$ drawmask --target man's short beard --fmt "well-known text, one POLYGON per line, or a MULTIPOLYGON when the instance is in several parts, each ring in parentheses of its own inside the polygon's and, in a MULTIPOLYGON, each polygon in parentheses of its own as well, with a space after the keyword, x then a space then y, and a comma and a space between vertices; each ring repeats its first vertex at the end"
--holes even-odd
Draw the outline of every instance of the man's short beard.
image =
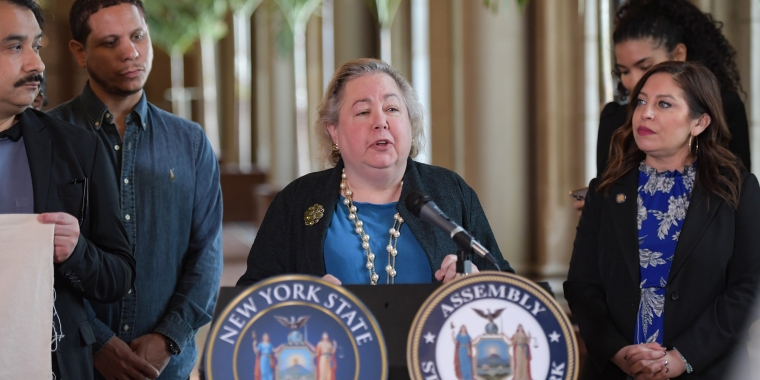
POLYGON ((125 91, 121 89, 111 85, 107 82, 98 76, 93 70, 87 69, 89 75, 92 80, 97 83, 109 94, 122 97, 126 97, 137 93, 143 90, 144 85, 135 90, 125 91))

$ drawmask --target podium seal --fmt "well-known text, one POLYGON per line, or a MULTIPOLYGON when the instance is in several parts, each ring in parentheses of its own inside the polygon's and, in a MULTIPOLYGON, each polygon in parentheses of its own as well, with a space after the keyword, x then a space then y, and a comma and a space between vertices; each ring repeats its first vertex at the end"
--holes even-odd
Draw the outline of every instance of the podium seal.
POLYGON ((272 278, 259 282, 243 292, 226 307, 211 330, 207 343, 205 362, 206 377, 210 380, 277 379, 331 380, 338 379, 387 379, 388 373, 387 351, 382 333, 374 317, 356 297, 343 288, 314 277, 301 275, 287 275, 272 278))
POLYGON ((578 375, 578 350, 573 329, 564 312, 548 293, 531 281, 515 275, 496 272, 482 272, 455 280, 439 288, 425 302, 417 314, 411 328, 407 345, 407 363, 412 380, 455 380, 459 379, 500 380, 534 379, 561 380, 575 380, 578 375))

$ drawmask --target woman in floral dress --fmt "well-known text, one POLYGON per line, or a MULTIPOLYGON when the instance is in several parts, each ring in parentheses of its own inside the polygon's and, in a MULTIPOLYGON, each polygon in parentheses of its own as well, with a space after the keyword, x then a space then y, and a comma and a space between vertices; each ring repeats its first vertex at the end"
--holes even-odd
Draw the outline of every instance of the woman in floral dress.
POLYGON ((723 114, 718 81, 710 71, 699 64, 666 61, 650 69, 635 86, 626 124, 614 133, 610 163, 602 177, 592 181, 584 210, 578 226, 565 294, 588 350, 587 361, 583 368, 582 379, 668 379, 672 378, 721 379, 726 376, 732 350, 739 339, 744 336, 747 317, 755 299, 760 272, 760 187, 755 176, 745 171, 742 162, 726 148, 730 135, 723 114))

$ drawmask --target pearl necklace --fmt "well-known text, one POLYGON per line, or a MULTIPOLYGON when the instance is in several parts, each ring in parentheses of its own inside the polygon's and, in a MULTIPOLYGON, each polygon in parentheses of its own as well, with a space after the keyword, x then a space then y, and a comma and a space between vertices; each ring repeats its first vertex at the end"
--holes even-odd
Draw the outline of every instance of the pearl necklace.
MULTIPOLYGON (((372 251, 369 243, 370 237, 365 231, 363 227, 363 222, 358 218, 357 209, 353 202, 353 192, 349 189, 345 169, 343 169, 341 177, 340 189, 342 190, 345 198, 343 202, 347 207, 349 212, 348 219, 355 225, 355 231, 359 236, 362 242, 362 247, 365 251, 366 255, 366 267, 369 273, 370 285, 377 285, 380 276, 376 272, 375 263, 375 255, 372 251)), ((401 226, 404 222, 402 217, 397 212, 394 216, 394 222, 389 231, 390 238, 386 249, 388 253, 388 264, 385 268, 386 272, 386 284, 394 284, 397 273, 396 268, 396 259, 398 254, 397 247, 398 238, 400 237, 401 226)), ((403 186, 403 180, 400 185, 403 186)))

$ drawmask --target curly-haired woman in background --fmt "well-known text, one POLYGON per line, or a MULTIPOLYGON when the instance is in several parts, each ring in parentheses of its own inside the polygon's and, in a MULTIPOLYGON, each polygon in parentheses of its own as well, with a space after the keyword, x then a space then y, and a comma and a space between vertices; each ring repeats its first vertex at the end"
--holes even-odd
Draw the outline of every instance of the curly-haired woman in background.
MULTIPOLYGON (((722 23, 714 20, 711 15, 701 12, 696 6, 685 0, 630 0, 617 11, 613 40, 616 63, 614 72, 619 79, 618 94, 621 99, 627 100, 628 95, 637 82, 649 68, 661 62, 670 60, 698 62, 704 65, 715 75, 719 82, 724 112, 731 136, 728 149, 740 158, 747 170, 751 170, 748 123, 745 108, 738 94, 740 78, 734 59, 736 52, 721 32, 722 23)), ((612 133, 626 122, 626 105, 614 101, 605 106, 601 114, 597 146, 597 177, 603 174, 607 164, 612 133)))
MULTIPOLYGON (((714 20, 711 15, 701 12, 696 6, 685 0, 629 0, 617 10, 613 37, 615 60, 614 74, 619 80, 617 94, 619 100, 606 104, 601 114, 597 142, 597 177, 601 178, 608 164, 609 151, 613 132, 625 123, 629 93, 638 81, 652 66, 665 61, 681 61, 698 62, 705 66, 717 77, 720 87, 724 113, 730 134, 728 145, 729 150, 738 156, 747 170, 751 170, 748 122, 744 105, 737 92, 740 88, 740 76, 734 60, 736 52, 721 32, 722 23, 714 20)), ((585 202, 581 200, 574 203, 574 208, 580 212, 585 202)))

